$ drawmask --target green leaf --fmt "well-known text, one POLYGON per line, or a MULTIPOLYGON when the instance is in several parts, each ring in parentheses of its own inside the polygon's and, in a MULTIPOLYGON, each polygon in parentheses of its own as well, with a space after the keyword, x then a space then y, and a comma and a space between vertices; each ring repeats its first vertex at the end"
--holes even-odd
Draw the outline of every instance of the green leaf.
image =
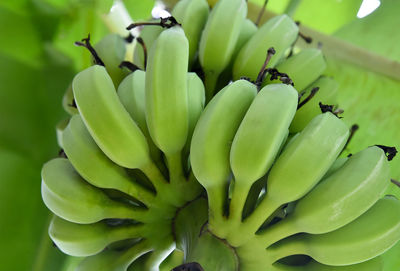
MULTIPOLYGON (((301 0, 294 15, 295 20, 314 29, 328 34, 332 33, 342 26, 352 21, 356 16, 362 2, 362 0, 348 0, 344 1, 338 0, 326 0, 322 1, 318 0, 301 0)), ((267 9, 277 13, 283 13, 291 0, 268 0, 267 9)), ((250 1, 260 5, 264 4, 264 0, 252 0, 250 1)))
POLYGON ((27 157, 5 149, 0 147, 0 200, 1 198, 0 211, 1 215, 0 222, 0 227, 3 231, 2 240, 0 244, 1 265, 4 270, 31 270, 37 264, 36 270, 57 270, 60 261, 62 262, 63 256, 57 249, 52 246, 45 228, 48 218, 48 212, 44 207, 39 193, 40 189, 40 176, 38 176, 40 166, 27 157), (47 242, 47 250, 43 259, 39 262, 35 262, 36 255, 40 253, 39 247, 46 247, 47 242))
POLYGON ((153 0, 122 0, 125 5, 130 15, 134 21, 142 20, 146 20, 150 18, 151 18, 151 13, 153 6, 154 8, 155 1, 153 0))

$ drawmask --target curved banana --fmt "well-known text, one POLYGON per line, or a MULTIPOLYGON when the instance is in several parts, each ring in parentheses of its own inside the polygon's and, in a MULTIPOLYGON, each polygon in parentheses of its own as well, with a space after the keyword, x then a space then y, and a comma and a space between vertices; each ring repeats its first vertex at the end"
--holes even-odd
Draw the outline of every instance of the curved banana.
MULTIPOLYGON (((218 93, 210 102, 202 113, 194 131, 190 151, 190 159, 193 172, 200 184, 206 188, 209 197, 210 227, 219 220, 222 219, 224 202, 227 196, 228 190, 228 178, 230 174, 230 166, 229 159, 230 145, 243 118, 257 92, 256 86, 245 80, 238 80, 227 86, 218 93)), ((221 228, 215 227, 215 230, 222 230, 221 228)))
POLYGON ((384 152, 379 148, 375 146, 366 149, 350 157, 341 168, 336 171, 326 178, 305 196, 298 201, 293 212, 285 219, 269 228, 260 236, 261 242, 268 242, 271 244, 278 240, 290 235, 301 232, 316 234, 326 233, 337 229, 351 222, 364 213, 381 198, 390 183, 390 171, 389 164, 384 152))
MULTIPOLYGON (((299 91, 303 90, 318 78, 322 75, 326 68, 326 63, 323 55, 321 49, 311 48, 307 48, 294 55, 283 61, 276 66, 276 69, 280 72, 288 74, 292 80, 295 88, 299 91)), ((270 81, 268 77, 264 82, 264 84, 275 83, 279 83, 279 80, 274 80, 270 81)))
POLYGON ((142 168, 147 166, 150 162, 149 149, 144 135, 120 102, 117 94, 111 79, 104 67, 98 65, 94 65, 77 74, 73 81, 73 90, 76 103, 83 120, 90 133, 97 144, 110 159, 121 166, 129 168, 142 168))
POLYGON ((284 55, 286 51, 296 40, 298 33, 298 27, 290 17, 284 14, 274 17, 261 26, 248 42, 242 47, 235 61, 233 69, 233 78, 236 79, 243 77, 248 77, 252 80, 256 80, 257 77, 264 62, 269 48, 273 47, 276 52, 269 62, 269 67, 274 67, 284 55))
POLYGON ((265 197, 250 216, 246 218, 241 226, 240 231, 234 232, 229 238, 230 243, 235 245, 245 241, 249 234, 254 234, 257 230, 272 213, 282 205, 296 200, 302 197, 312 189, 321 179, 340 153, 344 146, 349 135, 349 131, 346 125, 332 113, 328 112, 314 118, 302 132, 286 147, 273 166, 269 173, 265 197))
POLYGON ((189 68, 191 67, 195 59, 198 47, 199 42, 203 29, 208 17, 209 13, 209 8, 208 4, 206 0, 180 0, 174 7, 171 13, 175 18, 181 24, 189 43, 189 68))
POLYGON ((393 197, 386 197, 378 201, 374 206, 361 216, 349 224, 337 230, 323 234, 301 234, 291 237, 279 242, 267 249, 267 251, 271 258, 271 262, 289 255, 300 254, 308 255, 317 261, 323 264, 336 266, 356 264, 366 261, 380 255, 397 243, 400 238, 400 201, 393 197))
POLYGON ((211 11, 201 37, 199 48, 199 60, 205 75, 206 98, 207 102, 211 99, 214 93, 219 74, 226 68, 230 61, 240 34, 241 27, 245 19, 247 12, 247 4, 245 0, 220 0, 211 11))
POLYGON ((301 102, 312 92, 310 91, 316 87, 320 88, 317 93, 306 103, 298 109, 290 127, 290 132, 295 133, 303 130, 310 121, 321 112, 319 105, 319 102, 326 104, 336 104, 336 100, 337 92, 339 86, 337 82, 332 78, 323 76, 310 85, 304 92, 300 101, 301 102))
POLYGON ((136 123, 139 127, 145 136, 148 144, 151 158, 156 162, 161 160, 161 152, 154 143, 151 138, 149 132, 146 121, 145 108, 145 79, 146 73, 141 70, 136 70, 125 78, 120 84, 118 88, 118 95, 121 102, 132 118, 136 123))
POLYGON ((58 216, 64 219, 72 222, 85 224, 97 222, 106 218, 126 218, 141 221, 145 212, 143 209, 114 201, 110 199, 99 189, 85 182, 76 172, 68 160, 63 158, 57 158, 48 162, 43 166, 42 173, 42 197, 44 202, 49 209, 58 216))
POLYGON ((251 104, 238 129, 232 143, 230 154, 230 164, 235 180, 235 184, 232 197, 229 216, 241 222, 243 206, 250 188, 253 183, 267 173, 276 157, 281 146, 285 140, 290 123, 293 118, 297 108, 298 100, 298 93, 292 86, 284 84, 271 84, 261 89, 251 104))
POLYGON ((144 225, 133 224, 121 226, 109 226, 105 223, 103 221, 92 224, 78 224, 67 221, 56 216, 54 216, 49 227, 49 234, 51 238, 60 250, 69 255, 80 257, 94 255, 102 251, 109 244, 117 241, 141 237, 141 230, 144 225))
POLYGON ((95 43, 94 48, 104 63, 107 71, 113 81, 116 88, 122 80, 128 73, 126 70, 119 68, 120 63, 125 60, 126 48, 126 43, 124 39, 120 35, 116 34, 109 34, 104 37, 96 44, 95 43))
MULTIPOLYGON (((157 38, 164 29, 162 27, 156 26, 145 26, 141 29, 139 37, 142 39, 147 51, 148 52, 157 38)), ((145 70, 144 64, 145 66, 144 51, 143 46, 137 43, 136 43, 133 55, 133 63, 139 67, 140 69, 145 70)))
POLYGON ((125 169, 112 162, 99 148, 93 140, 79 115, 74 115, 71 119, 69 124, 62 134, 62 143, 64 147, 64 150, 70 162, 82 177, 91 184, 100 188, 116 189, 129 195, 142 202, 147 206, 150 206, 153 201, 155 196, 149 191, 133 181, 132 179, 127 173, 125 169))

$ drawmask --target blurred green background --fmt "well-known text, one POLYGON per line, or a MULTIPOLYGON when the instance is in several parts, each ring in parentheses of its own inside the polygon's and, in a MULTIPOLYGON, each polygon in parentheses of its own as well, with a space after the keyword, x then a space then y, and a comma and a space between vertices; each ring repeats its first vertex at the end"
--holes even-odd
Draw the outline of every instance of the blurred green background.
MULTIPOLYGON (((75 73, 89 65, 90 57, 86 50, 73 46, 74 42, 90 34, 94 43, 110 31, 104 18, 113 5, 113 0, 2 0, 0 6, 0 270, 27 270, 42 271, 73 270, 74 265, 79 259, 64 256, 53 245, 47 234, 47 226, 50 216, 41 199, 40 188, 40 171, 43 163, 58 154, 55 125, 67 116, 62 107, 61 100, 75 73)), ((276 13, 289 12, 306 27, 318 31, 315 38, 323 40, 328 62, 328 74, 334 76, 341 86, 339 95, 340 107, 344 109, 344 120, 349 124, 357 123, 361 127, 349 147, 349 152, 355 152, 369 145, 380 144, 400 147, 400 30, 400 1, 394 0, 290 0, 270 0, 266 9, 276 13), (372 10, 379 6, 371 15, 365 16, 368 9, 372 10)), ((123 0, 133 21, 150 18, 155 0, 123 0)), ((385 271, 400 270, 400 243, 385 254, 385 271)), ((396 157, 392 163, 392 174, 394 179, 400 179, 400 158, 396 157)), ((388 193, 400 196, 400 189, 392 185, 388 193)), ((265 0, 253 0, 255 4, 262 5, 265 0)))

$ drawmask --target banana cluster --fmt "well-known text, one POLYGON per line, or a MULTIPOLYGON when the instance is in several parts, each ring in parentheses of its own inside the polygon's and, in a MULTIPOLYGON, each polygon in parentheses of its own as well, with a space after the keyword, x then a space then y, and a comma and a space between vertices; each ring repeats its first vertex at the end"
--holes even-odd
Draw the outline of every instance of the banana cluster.
MULTIPOLYGON (((259 27, 247 18, 247 2, 243 0, 220 0, 209 3, 205 0, 181 0, 172 11, 173 17, 144 22, 133 53, 126 52, 128 39, 113 34, 106 37, 93 47, 85 39, 85 45, 94 56, 95 64, 78 73, 64 96, 63 105, 71 117, 57 125, 58 142, 63 151, 60 156, 46 163, 42 170, 42 197, 45 204, 55 215, 49 227, 49 235, 60 250, 72 256, 85 257, 77 269, 82 271, 169 270, 192 256, 198 234, 186 233, 177 216, 183 209, 200 198, 209 206, 206 226, 209 235, 225 241, 234 251, 238 261, 237 268, 244 271, 263 270, 382 270, 380 256, 400 239, 400 201, 385 194, 390 178, 389 162, 382 146, 372 146, 349 157, 340 156, 351 137, 349 129, 334 111, 338 84, 331 78, 323 75, 327 64, 318 48, 306 49, 292 55, 299 32, 297 24, 287 15, 276 16, 259 27)), ((190 206, 194 224, 205 223, 196 218, 196 212, 204 214, 203 209, 190 206)), ((207 270, 221 259, 208 257, 201 265, 207 270)))

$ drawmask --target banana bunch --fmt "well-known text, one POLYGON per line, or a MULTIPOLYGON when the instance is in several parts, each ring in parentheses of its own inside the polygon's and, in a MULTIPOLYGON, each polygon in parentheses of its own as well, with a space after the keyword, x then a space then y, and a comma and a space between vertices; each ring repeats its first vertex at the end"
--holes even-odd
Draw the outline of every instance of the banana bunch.
POLYGON ((338 116, 336 97, 338 86, 334 79, 324 75, 326 64, 321 51, 315 47, 292 54, 299 32, 297 24, 287 15, 276 16, 259 27, 247 18, 247 0, 180 0, 172 11, 173 17, 133 24, 127 28, 141 26, 139 37, 124 38, 114 34, 107 36, 92 47, 89 37, 76 45, 85 46, 93 56, 93 64, 77 74, 63 97, 63 105, 70 117, 57 125, 57 140, 62 149, 58 157, 46 163, 42 170, 42 199, 54 215, 49 228, 49 235, 58 248, 66 254, 84 258, 77 269, 82 271, 189 270, 199 268, 212 271, 255 270, 277 271, 382 270, 383 263, 379 256, 400 240, 400 201, 384 193, 390 183, 389 161, 396 153, 395 148, 375 145, 347 157, 341 155, 352 135, 350 130, 338 116), (127 44, 136 39, 135 51, 127 53, 127 44))

